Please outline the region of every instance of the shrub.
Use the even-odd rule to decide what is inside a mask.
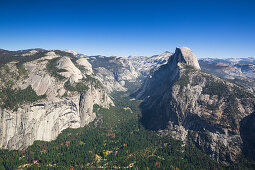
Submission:
[[[8,88],[2,89],[0,94],[0,98],[1,102],[0,104],[2,107],[12,109],[17,106],[24,103],[29,102],[31,103],[43,98],[46,98],[46,95],[44,95],[38,96],[34,90],[33,90],[31,86],[28,86],[26,89],[20,90]]]
[[[48,61],[48,62],[46,66],[47,70],[50,74],[52,76],[60,80],[64,80],[66,78],[58,73],[60,72],[64,72],[66,70],[64,69],[59,69],[55,66],[57,66],[57,61],[59,60],[59,56],[58,58],[54,58]]]
[[[75,83],[74,85],[71,85],[70,81],[66,81],[68,82],[65,82],[64,87],[66,90],[71,91],[83,92],[89,89],[88,86],[87,86],[82,82]]]

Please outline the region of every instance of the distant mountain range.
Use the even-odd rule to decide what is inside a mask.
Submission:
[[[131,111],[146,129],[162,137],[168,136],[181,141],[186,145],[193,145],[218,162],[228,165],[237,162],[240,156],[244,155],[251,159],[255,153],[254,135],[255,81],[255,58],[234,58],[224,59],[204,58],[198,60],[192,50],[186,47],[178,47],[174,53],[167,52],[149,57],[141,56],[131,56],[127,58],[115,56],[110,57],[102,56],[89,56],[70,50],[56,50],[34,49],[11,51],[0,49],[0,148],[11,150],[25,150],[36,141],[51,141],[56,139],[65,129],[96,126],[102,125],[102,115],[98,115],[96,108],[108,109],[121,107],[122,98],[131,96],[128,102],[132,103],[141,102],[137,112],[131,110],[129,106],[124,106],[125,110]],[[113,136],[113,131],[109,131],[110,136]],[[141,116],[137,113],[141,111]]]

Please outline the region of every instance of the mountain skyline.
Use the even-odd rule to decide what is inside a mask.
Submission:
[[[0,146],[0,169],[39,168],[55,167],[62,169],[71,169],[86,168],[91,169],[100,168],[111,169],[116,166],[122,169],[132,166],[133,169],[153,168],[170,169],[174,167],[181,169],[254,169],[254,130],[255,100],[254,89],[255,58],[217,60],[209,59],[199,60],[189,47],[178,47],[175,52],[151,57],[129,57],[131,58],[96,56],[87,57],[59,50],[50,50],[44,49],[13,51],[0,50]]]
[[[61,1],[57,0],[53,2],[49,1],[38,1],[36,2],[28,0],[18,1],[15,0],[1,3],[2,8],[0,12],[0,33],[1,37],[0,42],[1,49],[15,50],[35,48],[54,49],[72,49],[80,53],[88,55],[125,56],[150,56],[167,51],[173,52],[175,47],[187,46],[191,48],[198,58],[204,58],[208,57],[219,58],[255,57],[253,48],[255,44],[254,36],[255,24],[253,20],[255,13],[254,11],[255,3],[249,0],[241,1],[215,1],[211,2],[195,1],[166,1],[162,0],[158,1],[136,1],[132,0],[128,1],[117,1],[111,0],[106,2],[101,0],[93,1],[71,1],[67,0]]]

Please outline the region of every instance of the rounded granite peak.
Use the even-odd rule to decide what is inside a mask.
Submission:
[[[188,65],[192,66],[197,69],[199,70],[201,69],[198,62],[197,58],[190,48],[186,47],[176,47],[175,53],[174,54],[174,58],[175,56],[178,62],[183,62],[187,64]]]

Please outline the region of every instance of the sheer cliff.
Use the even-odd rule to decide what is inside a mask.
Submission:
[[[100,124],[102,118],[93,111],[94,104],[107,108],[114,105],[113,100],[117,103],[122,103],[121,98],[112,100],[116,95],[117,91],[121,91],[126,96],[140,85],[144,77],[148,75],[142,86],[134,95],[138,99],[143,101],[141,105],[142,115],[141,122],[149,129],[157,130],[158,134],[164,136],[169,135],[176,139],[181,140],[186,144],[193,144],[216,160],[228,163],[235,161],[240,154],[254,155],[254,110],[255,98],[254,94],[228,81],[204,72],[201,68],[196,57],[188,47],[177,47],[175,53],[166,52],[160,55],[149,57],[133,57],[125,58],[119,57],[87,56],[70,51],[34,49],[30,50],[14,51],[0,50],[0,148],[22,150],[33,144],[34,140],[49,141],[54,140],[64,129],[84,127],[94,120]],[[130,102],[134,102],[131,98]]]
[[[86,59],[82,58],[79,59],[72,54],[64,51],[55,50],[51,51],[43,50],[29,50],[27,51],[19,51],[15,52],[5,51],[1,53],[0,80],[1,84],[0,91],[0,148],[11,149],[24,149],[33,143],[35,140],[50,141],[54,139],[66,128],[76,128],[85,126],[96,118],[96,113],[93,112],[93,105],[97,104],[104,107],[108,107],[114,104],[111,99],[106,90],[102,84],[93,73],[92,67]]]
[[[187,144],[194,144],[199,148],[216,160],[228,163],[236,160],[238,156],[242,151],[245,138],[240,134],[240,122],[254,112],[255,96],[251,93],[237,86],[232,83],[212,75],[202,72],[199,65],[196,57],[190,49],[185,47],[179,47],[169,59],[167,64],[161,66],[158,70],[151,72],[141,88],[135,94],[137,99],[142,99],[143,103],[141,104],[142,112],[142,121],[145,126],[150,129],[158,130],[160,135],[170,135],[175,138],[183,141]]]

